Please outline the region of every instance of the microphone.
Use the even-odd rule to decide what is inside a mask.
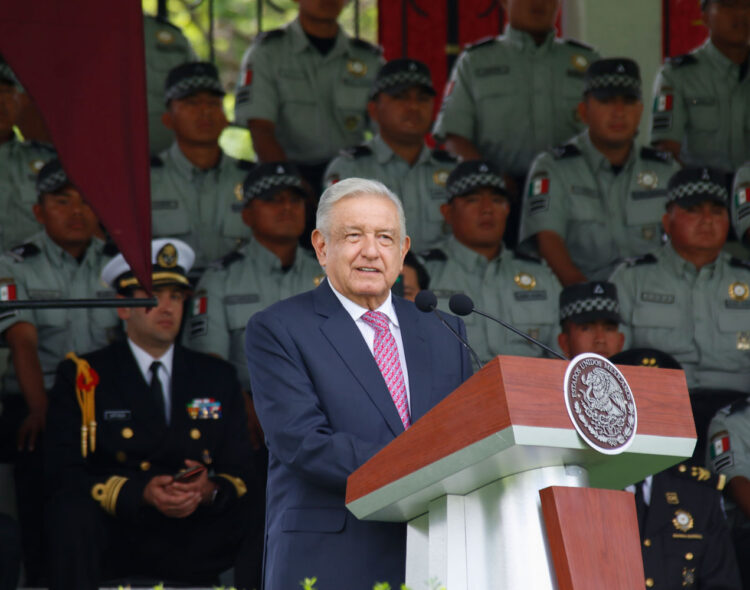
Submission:
[[[459,316],[464,316],[468,315],[472,312],[492,320],[515,333],[528,341],[533,343],[561,360],[568,360],[562,355],[536,339],[524,333],[513,326],[503,321],[475,308],[473,300],[465,294],[458,293],[451,296],[449,302],[449,306],[452,312]]]
[[[443,317],[437,309],[437,298],[433,292],[429,290],[422,290],[415,296],[415,306],[421,311],[427,313],[432,312],[437,316],[440,321],[459,341],[471,354],[479,369],[483,366],[477,354],[465,340],[461,336]]]

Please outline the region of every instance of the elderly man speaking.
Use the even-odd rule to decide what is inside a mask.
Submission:
[[[361,522],[346,510],[344,501],[347,477],[452,391],[472,373],[468,354],[445,330],[434,315],[419,313],[411,302],[391,295],[391,288],[400,273],[409,244],[401,201],[379,181],[349,178],[327,188],[320,200],[312,241],[327,278],[316,289],[280,302],[251,317],[246,332],[246,351],[255,406],[267,439],[269,462],[264,580],[264,590],[294,589],[304,577],[317,577],[320,588],[370,589],[377,580],[397,587],[405,578],[405,524]],[[465,338],[464,325],[456,318],[448,319]]]

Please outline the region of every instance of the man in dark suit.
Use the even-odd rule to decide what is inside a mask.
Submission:
[[[205,585],[216,580],[218,573],[231,566],[250,525],[248,503],[252,457],[240,388],[234,369],[225,361],[175,345],[189,286],[187,275],[194,258],[191,248],[178,240],[162,239],[152,243],[154,308],[118,307],[118,315],[125,323],[127,339],[79,358],[72,354],[60,365],[50,397],[48,420],[49,441],[45,464],[50,496],[46,505],[49,528],[51,588],[71,589],[99,588],[100,580],[127,574]],[[146,297],[146,293],[120,254],[103,269],[101,277],[123,297]]]
[[[246,332],[246,351],[255,406],[268,441],[269,463],[264,581],[265,590],[294,589],[304,577],[316,577],[321,588],[371,590],[373,583],[386,581],[396,588],[405,580],[405,524],[361,522],[346,510],[344,501],[347,477],[464,381],[472,373],[468,355],[432,314],[420,314],[412,303],[391,295],[390,289],[400,272],[409,246],[401,201],[380,182],[351,178],[330,186],[321,197],[312,241],[327,278],[315,290],[284,300],[251,317]],[[453,327],[466,337],[462,322],[450,317]]]

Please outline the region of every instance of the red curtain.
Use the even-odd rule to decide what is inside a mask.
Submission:
[[[663,0],[664,26],[663,38],[664,42],[663,53],[665,58],[685,54],[703,43],[708,35],[708,30],[702,22],[700,0]]]
[[[142,283],[151,287],[150,240],[151,232],[148,141],[143,23],[140,2],[91,0],[35,0],[31,2],[4,2],[0,15],[0,50],[41,112],[65,170],[95,211]]]

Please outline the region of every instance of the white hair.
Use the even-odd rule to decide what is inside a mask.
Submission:
[[[396,205],[398,215],[401,245],[406,237],[406,226],[404,210],[400,199],[382,183],[376,180],[351,177],[340,181],[328,187],[320,197],[316,217],[316,227],[326,238],[330,238],[330,218],[332,209],[336,202],[344,198],[374,195],[388,199]]]

